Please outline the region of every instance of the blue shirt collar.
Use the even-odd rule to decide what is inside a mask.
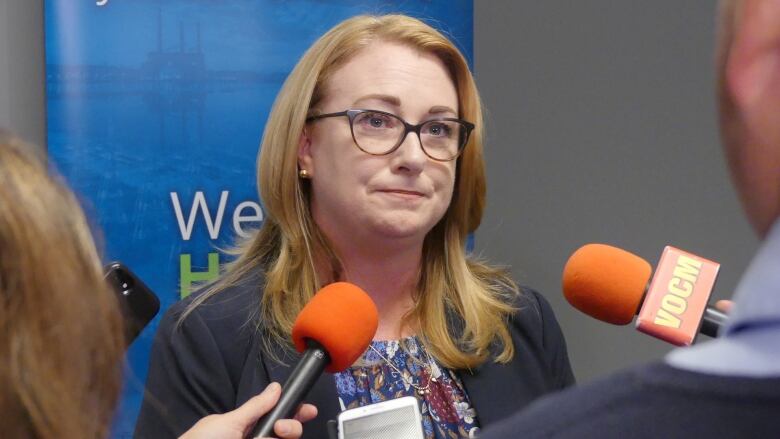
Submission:
[[[724,334],[728,336],[747,329],[768,324],[780,324],[780,218],[773,225],[769,233],[737,286],[733,299],[735,303],[725,328]]]

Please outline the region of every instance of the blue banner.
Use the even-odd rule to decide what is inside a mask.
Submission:
[[[93,1],[45,0],[48,154],[77,193],[102,234],[98,239],[107,260],[121,260],[134,271],[159,295],[163,309],[191,292],[192,284],[214,278],[225,256],[218,251],[260,224],[264,216],[255,185],[255,160],[264,124],[278,89],[300,56],[317,38],[335,24],[355,14],[400,12],[418,17],[446,33],[472,61],[473,0],[360,1],[292,0],[101,0]],[[127,355],[128,374],[112,437],[131,437],[141,400],[151,342],[159,315],[132,345]]]

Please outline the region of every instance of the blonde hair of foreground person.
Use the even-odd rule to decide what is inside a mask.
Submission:
[[[34,148],[0,132],[0,431],[3,437],[26,438],[105,438],[120,388],[121,363],[124,347],[118,304],[105,283],[96,249],[86,219],[73,194],[48,171],[44,160],[36,155]]]
[[[291,328],[299,311],[324,283],[338,280],[341,267],[338,256],[314,223],[310,210],[308,182],[298,178],[297,157],[299,141],[307,116],[322,98],[329,77],[364,47],[377,40],[401,43],[438,57],[448,69],[458,93],[460,117],[474,123],[476,127],[457,163],[457,173],[452,201],[444,216],[425,238],[414,308],[405,316],[406,322],[418,322],[420,336],[429,351],[445,366],[453,368],[473,367],[487,360],[490,345],[496,341],[501,348],[497,361],[508,362],[514,353],[506,322],[513,309],[509,302],[518,289],[503,271],[466,257],[465,248],[466,237],[480,224],[485,202],[485,175],[483,154],[482,111],[477,89],[464,57],[445,36],[419,20],[402,15],[358,16],[340,23],[317,40],[305,53],[287,79],[277,97],[266,125],[257,167],[257,181],[267,217],[260,230],[236,249],[237,259],[229,265],[223,277],[195,300],[183,315],[180,322],[197,306],[211,296],[235,284],[251,273],[261,269],[266,277],[260,313],[267,343],[289,344]],[[447,323],[447,307],[463,320],[463,333],[453,334]],[[315,270],[315,260],[330,261],[332,279],[321,279]]]

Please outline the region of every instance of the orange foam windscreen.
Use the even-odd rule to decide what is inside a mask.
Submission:
[[[577,250],[569,259],[565,266],[563,274],[563,293],[570,304],[579,310],[599,320],[618,325],[630,324],[638,310],[652,272],[652,266],[639,256],[618,248],[602,244],[588,244]]]
[[[338,282],[326,286],[317,292],[298,315],[293,327],[292,336],[295,347],[300,353],[306,349],[306,339],[312,339],[322,345],[332,360],[325,370],[332,373],[344,370],[353,364],[367,348],[374,336],[378,325],[378,310],[368,294],[355,285],[345,282]]]

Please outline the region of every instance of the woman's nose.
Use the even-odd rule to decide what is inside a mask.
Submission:
[[[397,150],[393,152],[394,167],[400,170],[411,173],[420,173],[428,159],[428,157],[423,150],[420,138],[416,132],[409,131]]]

